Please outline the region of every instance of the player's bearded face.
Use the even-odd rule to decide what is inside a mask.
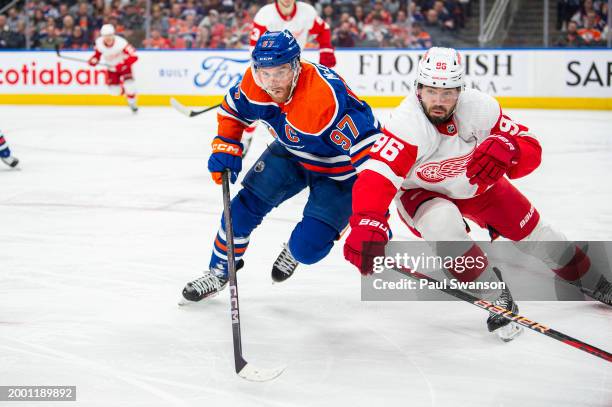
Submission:
[[[261,68],[256,70],[257,79],[264,89],[272,98],[276,103],[283,103],[288,99],[290,94],[294,76],[294,71],[289,63],[277,67]]]
[[[430,121],[435,125],[446,122],[454,112],[460,91],[459,89],[448,89],[423,86],[418,91],[424,111]]]

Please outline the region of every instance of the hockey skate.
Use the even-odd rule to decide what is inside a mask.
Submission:
[[[186,284],[182,292],[182,298],[179,302],[180,306],[198,302],[215,296],[227,286],[228,281],[223,270],[212,269],[204,272],[204,275]],[[236,264],[236,270],[241,269],[244,265],[244,261],[241,259]]]
[[[586,288],[581,288],[581,291],[588,296],[609,306],[612,306],[612,283],[603,276],[601,276],[597,284],[594,289],[590,290]]]
[[[272,268],[271,277],[274,282],[282,282],[290,278],[299,264],[299,263],[292,255],[289,249],[287,244],[283,244],[283,249],[275,261]]]
[[[14,168],[19,164],[19,160],[16,158],[12,156],[7,156],[9,157],[4,157],[0,158],[5,164],[12,168]]]
[[[501,315],[493,313],[490,314],[487,320],[487,327],[489,331],[495,333],[502,341],[507,342],[511,341],[521,334],[523,330],[521,326],[508,320]],[[498,298],[494,301],[494,305],[498,306],[510,311],[516,315],[519,311],[518,305],[514,301],[508,288],[506,286],[502,291]],[[492,267],[494,272],[500,281],[504,281],[502,279],[501,272],[496,267]]]

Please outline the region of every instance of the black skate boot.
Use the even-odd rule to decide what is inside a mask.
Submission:
[[[179,303],[179,305],[183,305],[200,301],[207,298],[211,298],[215,296],[227,286],[228,279],[223,276],[223,271],[212,270],[204,272],[204,275],[186,284],[182,292],[183,299]],[[236,270],[240,269],[244,266],[244,262],[241,258],[236,264]]]
[[[523,329],[521,326],[515,323],[511,323],[509,320],[498,314],[490,313],[490,314],[487,320],[487,327],[490,332],[494,332],[502,341],[507,342],[512,340],[522,333]],[[496,305],[510,311],[516,315],[519,311],[518,305],[514,302],[511,294],[507,286],[505,287],[498,298],[494,301],[494,305]],[[503,281],[500,270],[495,267],[492,268],[494,272],[500,281]]]
[[[586,288],[582,288],[581,291],[588,296],[609,306],[612,306],[612,283],[603,276],[601,276],[599,281],[594,289],[590,290]]]
[[[289,249],[287,244],[283,244],[283,249],[275,261],[272,268],[271,277],[274,282],[282,282],[290,278],[299,264],[299,263],[292,255]]]
[[[16,158],[12,156],[7,156],[9,157],[2,157],[1,160],[7,165],[12,168],[14,168],[19,164],[19,160]]]

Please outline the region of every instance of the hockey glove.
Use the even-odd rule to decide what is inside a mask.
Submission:
[[[320,50],[320,59],[319,63],[329,68],[333,68],[336,64],[336,59],[333,48],[325,48]]]
[[[477,184],[480,186],[488,186],[493,184],[503,176],[504,176],[510,167],[518,162],[519,150],[518,144],[511,138],[500,135],[491,135],[484,140],[476,149],[470,161],[467,166],[466,175],[469,179],[470,184]]]
[[[371,213],[359,213],[351,215],[350,219],[351,231],[345,242],[344,249],[344,258],[357,267],[362,275],[368,275],[373,273],[374,258],[380,256],[384,256],[384,245],[389,239],[389,227],[384,216]],[[372,245],[363,243],[380,243]]]
[[[130,66],[126,64],[120,63],[116,65],[115,70],[116,72],[120,74],[124,74],[128,72],[130,70]]]
[[[99,59],[94,56],[93,56],[88,60],[88,64],[91,66],[95,66],[99,63]]]
[[[212,140],[212,153],[208,161],[208,169],[211,173],[213,180],[218,184],[222,184],[222,174],[225,169],[231,169],[231,174],[230,180],[233,184],[237,179],[238,175],[242,168],[242,152],[243,148],[242,143],[232,139],[218,136]]]

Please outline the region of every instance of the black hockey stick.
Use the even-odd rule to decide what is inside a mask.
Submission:
[[[248,363],[243,357],[242,353],[238,293],[235,258],[233,232],[229,183],[231,171],[226,169],[222,175],[223,202],[224,206],[224,215],[226,234],[228,266],[232,324],[235,367],[236,373],[241,377],[248,380],[261,382],[271,380],[277,377],[284,371],[285,367],[270,369],[259,369]]]
[[[172,97],[170,100],[170,104],[178,111],[184,115],[188,117],[192,117],[197,116],[212,110],[216,109],[222,105],[218,104],[211,107],[206,108],[202,110],[193,110],[186,106],[180,103],[179,101]]]
[[[457,289],[449,288],[440,288],[440,290],[450,295],[490,312],[501,315],[506,319],[513,322],[554,339],[601,358],[612,363],[612,354],[606,351],[569,336],[539,323],[500,307],[482,299],[480,299],[466,292]],[[436,287],[442,286],[440,281],[418,272],[408,270],[394,269],[395,271],[408,276],[416,280],[426,280],[432,283],[437,283]]]
[[[60,53],[60,46],[56,44],[55,46],[55,50],[58,57],[64,59],[73,61],[78,62],[89,64],[89,61],[87,60],[82,59],[63,55]],[[111,66],[105,63],[99,63],[99,65],[104,66],[108,68]]]

